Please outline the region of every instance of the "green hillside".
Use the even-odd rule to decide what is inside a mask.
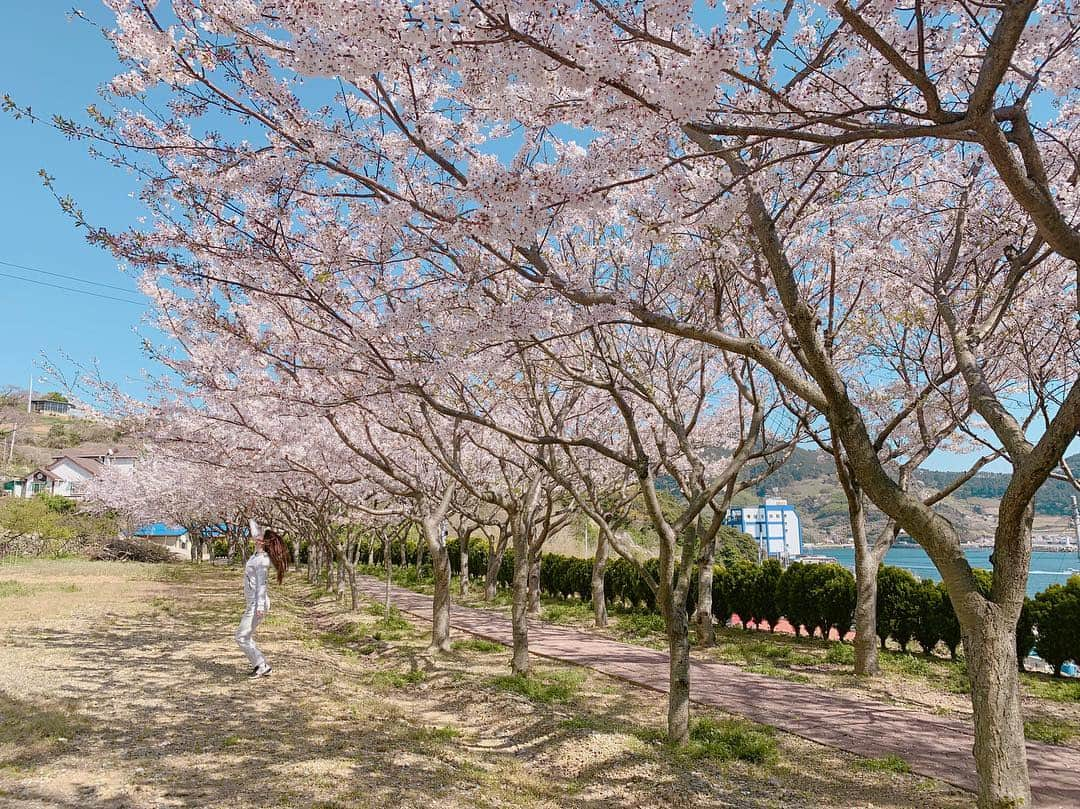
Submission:
[[[27,413],[25,392],[14,388],[0,389],[0,479],[20,477],[50,461],[53,456],[63,449],[85,443],[112,443],[120,441],[125,436],[121,425],[106,419],[89,419],[49,414]]]
[[[797,508],[812,542],[845,539],[850,536],[846,499],[836,478],[832,458],[821,451],[797,449],[786,464],[766,478],[756,490],[742,493],[736,500],[736,505],[751,504],[766,496],[784,497]],[[992,532],[994,511],[1011,478],[1008,473],[981,472],[962,486],[938,507],[964,533],[984,534]],[[1048,481],[1038,492],[1035,503],[1037,517],[1055,518],[1058,523],[1072,514],[1072,489],[1066,482]],[[955,479],[956,473],[921,469],[916,475],[916,486],[928,494],[946,486]],[[884,518],[872,509],[870,515],[871,529],[884,523]],[[1067,459],[1071,469],[1080,465],[1080,454]]]

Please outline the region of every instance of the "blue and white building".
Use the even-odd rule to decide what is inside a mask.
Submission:
[[[794,508],[781,498],[766,498],[765,502],[756,507],[735,507],[729,509],[725,524],[744,532],[757,540],[762,551],[762,558],[790,559],[802,555],[802,534],[800,520]]]
[[[191,549],[191,538],[187,530],[183,527],[160,522],[137,527],[132,534],[135,538],[142,539],[161,546],[179,558],[186,559],[192,558]],[[204,560],[209,560],[210,556],[209,542],[202,548]]]

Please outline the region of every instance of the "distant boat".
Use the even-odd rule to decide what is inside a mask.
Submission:
[[[792,557],[791,561],[806,564],[840,564],[834,557],[824,555],[801,555]]]

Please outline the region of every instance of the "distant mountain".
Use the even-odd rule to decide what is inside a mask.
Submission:
[[[746,491],[737,496],[734,505],[749,505],[766,496],[784,497],[797,508],[803,520],[805,541],[847,540],[850,536],[846,498],[836,478],[832,457],[817,450],[796,449],[785,465],[772,473],[753,491]],[[971,535],[987,535],[993,532],[996,507],[1012,476],[1007,473],[980,472],[939,505],[939,509],[964,533]],[[1048,481],[1038,491],[1035,501],[1036,516],[1057,524],[1072,514],[1072,488],[1064,482]],[[946,486],[955,479],[957,473],[921,469],[915,476],[915,485],[928,494]],[[884,517],[872,509],[869,515],[871,529],[884,523]],[[1080,468],[1080,453],[1066,459],[1072,469]]]
[[[1072,487],[1064,481],[1049,480],[1039,489],[1035,499],[1035,509],[1037,514],[1053,516],[1068,516],[1072,514],[1072,497],[1075,493]],[[1011,479],[1011,475],[1007,473],[981,472],[959,488],[955,496],[961,499],[971,499],[976,498],[998,500],[1002,497]],[[955,473],[925,470],[918,473],[918,479],[930,488],[939,489],[945,486],[955,478]],[[1071,470],[1077,470],[1080,463],[1080,453],[1065,459]]]

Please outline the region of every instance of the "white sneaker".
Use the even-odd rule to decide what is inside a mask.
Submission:
[[[272,667],[268,664],[264,663],[253,670],[248,678],[255,679],[268,676],[272,673]]]

